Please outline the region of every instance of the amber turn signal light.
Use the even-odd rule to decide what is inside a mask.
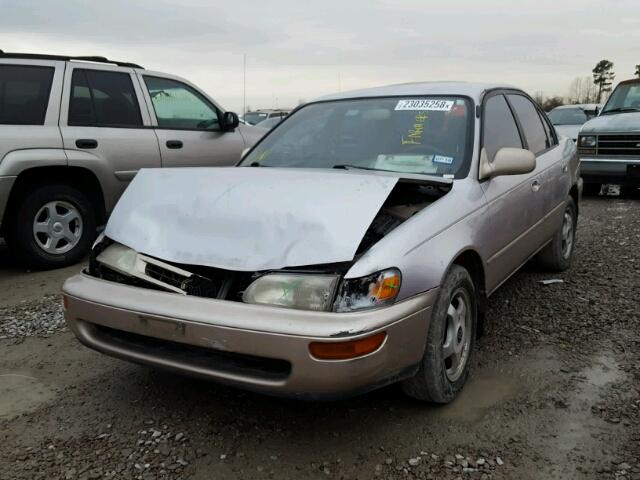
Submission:
[[[309,346],[309,350],[312,356],[318,359],[325,360],[341,360],[354,358],[369,354],[377,350],[382,345],[386,337],[386,332],[379,332],[379,333],[366,337],[360,339],[340,342],[312,342]]]

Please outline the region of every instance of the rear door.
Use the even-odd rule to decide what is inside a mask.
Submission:
[[[486,180],[481,183],[487,202],[488,213],[493,224],[494,233],[490,239],[489,254],[487,261],[487,289],[490,293],[507,278],[535,251],[537,243],[529,234],[542,214],[542,210],[538,203],[538,196],[535,187],[539,181],[537,169],[529,174],[497,176]],[[526,148],[526,144],[510,107],[504,95],[499,91],[488,94],[484,101],[482,119],[482,145],[481,154],[491,162],[499,149],[505,147]]]
[[[537,188],[531,188],[535,194],[532,208],[535,208],[538,219],[535,229],[531,232],[535,239],[538,247],[547,242],[553,235],[560,225],[566,193],[562,193],[559,187],[563,175],[569,175],[563,171],[562,153],[558,145],[557,140],[538,107],[527,97],[519,93],[509,93],[507,98],[515,114],[523,134],[528,149],[536,153],[536,164],[535,177],[532,186],[537,183]]]
[[[213,101],[191,85],[181,79],[142,72],[139,75],[140,82],[144,89],[152,120],[159,141],[163,167],[208,166],[233,166],[239,161],[241,153],[246,146],[239,129],[229,132],[223,132],[220,123],[223,111]]]
[[[121,194],[140,168],[161,167],[161,162],[157,139],[152,128],[147,110],[140,107],[145,104],[142,93],[135,78],[133,69],[112,67],[108,65],[69,62],[66,69],[60,123],[64,146],[70,165],[87,168],[94,172],[103,186],[107,211],[111,210]]]

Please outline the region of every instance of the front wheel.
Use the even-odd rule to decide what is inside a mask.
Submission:
[[[432,313],[425,350],[419,369],[415,376],[402,382],[402,388],[406,394],[420,400],[438,403],[448,403],[454,400],[465,384],[469,370],[469,365],[475,341],[477,318],[477,302],[475,286],[467,270],[454,264],[445,278]]]
[[[88,251],[96,233],[96,218],[92,204],[82,192],[65,184],[56,184],[37,187],[27,193],[21,198],[9,229],[9,246],[27,266],[39,269],[50,269],[71,265],[81,260]]]

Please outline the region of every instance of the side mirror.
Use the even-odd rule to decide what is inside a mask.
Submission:
[[[481,155],[479,180],[502,175],[516,175],[530,173],[536,168],[536,158],[533,152],[524,149],[504,147],[498,150],[492,162],[490,162],[487,157],[486,152],[483,148]]]
[[[226,132],[235,130],[239,124],[239,119],[237,114],[233,112],[224,112],[222,119],[222,130]]]

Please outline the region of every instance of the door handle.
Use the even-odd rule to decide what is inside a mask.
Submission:
[[[538,180],[534,180],[531,185],[531,188],[533,192],[537,192],[540,190],[541,186],[540,182]]]
[[[179,140],[168,140],[166,143],[167,148],[172,149],[179,149],[183,147],[183,142]]]
[[[93,149],[97,148],[98,144],[97,140],[93,139],[77,139],[75,143],[77,148],[84,149]]]

